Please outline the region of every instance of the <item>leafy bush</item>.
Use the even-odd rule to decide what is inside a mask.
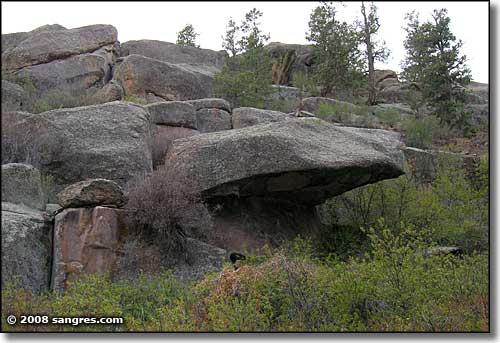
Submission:
[[[431,183],[420,183],[415,180],[412,172],[393,180],[387,180],[355,189],[330,200],[322,207],[326,223],[324,238],[328,242],[322,246],[327,249],[324,254],[346,250],[352,245],[358,245],[363,236],[345,237],[340,246],[329,241],[339,227],[349,227],[356,232],[360,227],[365,229],[376,224],[379,219],[383,218],[388,226],[396,232],[408,225],[424,230],[430,230],[432,239],[441,245],[457,246],[466,251],[485,250],[488,246],[488,173],[487,160],[485,156],[475,172],[475,176],[471,178],[459,163],[449,158],[442,158],[438,163],[435,177]]]
[[[409,227],[396,234],[380,221],[376,227],[367,231],[371,253],[342,262],[336,259],[319,260],[313,256],[314,250],[311,242],[297,239],[281,249],[272,252],[265,248],[261,254],[249,257],[237,271],[230,266],[191,285],[179,285],[169,273],[161,273],[154,277],[141,276],[136,280],[111,281],[107,276],[92,276],[71,284],[64,294],[48,293],[36,296],[7,284],[2,293],[2,321],[6,314],[35,313],[62,316],[124,316],[124,325],[106,326],[8,326],[6,330],[49,331],[53,330],[160,331],[445,331],[489,331],[488,276],[488,255],[474,255],[459,257],[448,255],[431,255],[424,253],[434,245],[425,232]]]
[[[438,138],[446,136],[449,129],[445,126],[440,124],[439,118],[432,116],[427,116],[421,119],[409,118],[404,121],[403,125],[405,141],[406,145],[424,149],[431,148],[434,140]]]
[[[401,121],[401,116],[398,110],[394,108],[389,108],[379,112],[376,114],[382,124],[385,125],[392,127],[396,127],[394,126]]]

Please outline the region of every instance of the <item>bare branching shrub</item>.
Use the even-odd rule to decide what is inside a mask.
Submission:
[[[185,252],[185,236],[195,236],[201,238],[210,226],[210,218],[207,210],[201,199],[198,189],[191,179],[183,172],[167,164],[161,166],[151,174],[136,178],[127,185],[128,201],[127,207],[135,212],[134,220],[136,229],[140,231],[143,237],[150,238],[155,244],[159,244],[168,256],[175,257]]]

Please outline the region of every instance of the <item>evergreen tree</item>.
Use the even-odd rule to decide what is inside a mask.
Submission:
[[[216,75],[214,81],[214,94],[227,100],[231,103],[233,107],[249,106],[254,107],[263,107],[266,98],[271,92],[272,77],[271,70],[271,58],[268,53],[264,48],[269,36],[262,33],[259,20],[263,13],[254,8],[245,15],[245,20],[238,26],[231,18],[228,23],[226,34],[223,38],[222,46],[228,52],[229,56],[227,61],[221,72]]]
[[[466,56],[459,53],[463,42],[457,39],[450,29],[450,19],[447,15],[447,9],[433,11],[432,20],[421,24],[415,11],[406,15],[407,22],[406,28],[407,36],[404,44],[407,54],[403,64],[403,76],[406,80],[417,83],[425,100],[430,104],[441,121],[455,127],[465,128],[469,115],[464,109],[464,105],[466,93],[465,86],[470,82],[471,76],[470,71],[466,64]]]
[[[199,34],[195,32],[194,28],[191,24],[187,24],[182,30],[177,33],[177,39],[176,44],[183,46],[187,46],[198,47],[200,46],[196,44],[196,39]]]
[[[374,68],[375,61],[386,61],[389,55],[389,51],[385,46],[385,42],[378,41],[376,36],[380,27],[377,11],[377,7],[372,2],[368,10],[365,6],[364,2],[361,3],[361,12],[363,19],[362,23],[357,23],[358,27],[360,27],[360,35],[366,48],[365,54],[368,67],[368,96],[367,105],[374,105],[376,102],[375,73],[375,66]]]
[[[351,92],[360,87],[364,79],[363,73],[365,61],[362,57],[362,53],[359,48],[359,44],[360,36],[353,26],[345,22],[341,22],[336,19],[336,9],[332,2],[322,2],[320,6],[316,7],[310,15],[309,30],[306,35],[306,39],[314,43],[314,61],[313,76],[317,84],[322,87],[322,91],[323,95],[331,95],[336,96],[339,90],[350,90]]]

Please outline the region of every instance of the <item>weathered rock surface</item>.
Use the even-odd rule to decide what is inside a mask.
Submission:
[[[48,96],[56,96],[63,97],[66,95],[77,96],[83,91],[92,87],[97,88],[103,87],[111,70],[110,56],[106,57],[95,53],[89,53],[69,57],[65,59],[51,61],[49,62],[26,67],[16,72],[15,76],[21,80],[29,79],[35,91],[34,93],[37,97]]]
[[[151,93],[166,100],[187,100],[211,97],[212,91],[213,78],[208,75],[187,69],[183,66],[170,63],[138,55],[129,55],[123,59],[114,72],[114,79],[120,83],[124,90],[125,95],[137,95],[145,97],[147,93]]]
[[[130,179],[137,174],[143,174],[151,171],[152,167],[149,114],[142,107],[128,103],[118,102],[113,102],[105,104],[49,111],[28,117],[19,124],[19,130],[29,133],[28,137],[36,137],[36,140],[30,140],[24,144],[32,144],[32,148],[39,159],[41,173],[52,175],[54,180],[54,192],[58,192],[68,185],[87,179],[96,178],[103,178],[115,181],[122,186]]]
[[[227,254],[226,250],[214,246],[193,238],[186,238],[186,252],[187,260],[176,265],[174,269],[174,276],[183,282],[197,280],[203,277],[205,274],[222,270],[224,262],[227,262]]]
[[[20,32],[5,34],[1,34],[2,38],[1,49],[2,54],[7,50],[14,48],[20,43],[31,35],[39,33],[46,32],[62,30],[66,30],[66,28],[62,26],[57,24],[51,25],[45,25],[35,29],[29,32]]]
[[[288,114],[276,111],[258,109],[249,107],[241,107],[233,110],[232,117],[232,125],[234,129],[238,129],[263,123],[266,123],[282,121],[292,118],[292,116]]]
[[[1,236],[2,246],[2,286],[6,282],[12,282],[19,281],[19,285],[25,289],[35,292],[46,290],[49,286],[50,264],[50,226],[46,217],[43,212],[21,205],[6,202],[2,202],[2,232]]]
[[[470,94],[467,98],[467,103],[472,104],[487,104],[489,101],[489,85],[487,84],[476,82],[469,82],[471,83],[467,86],[467,90],[468,90]]]
[[[75,207],[86,207],[102,205],[107,205],[119,207],[125,203],[126,199],[120,186],[112,181],[104,179],[93,179],[89,180],[81,181],[67,187],[60,192],[57,196],[59,200],[59,204],[64,208]]]
[[[394,159],[395,154],[388,154],[386,147],[344,128],[336,126],[315,118],[298,118],[282,122],[257,125],[243,129],[200,135],[174,141],[169,157],[170,162],[176,164],[198,180],[205,198],[236,196],[240,197],[259,196],[282,199],[295,199],[296,203],[318,204],[330,197],[363,185],[398,176],[403,173],[399,160]]]
[[[231,113],[232,109],[230,103],[227,101],[223,99],[217,98],[206,98],[204,99],[200,99],[185,101],[188,103],[194,106],[196,111],[197,110],[203,109],[207,108],[210,109],[214,108],[223,110],[229,113]]]
[[[416,180],[423,182],[427,182],[431,181],[435,178],[439,165],[444,163],[445,165],[455,164],[460,168],[464,168],[472,179],[475,175],[475,171],[480,159],[478,155],[455,153],[446,151],[426,150],[413,147],[406,147],[404,150],[404,157],[407,164],[413,167],[405,172],[413,174]]]
[[[39,170],[30,165],[18,163],[2,164],[2,201],[18,204],[23,204],[28,207],[41,210],[45,209],[44,195],[41,182],[41,178]]]
[[[106,207],[96,207],[92,208],[74,208],[66,209],[55,217],[51,290],[61,290],[65,288],[68,281],[75,280],[81,274],[98,274],[111,272],[116,259],[120,226],[123,225],[120,221],[120,210]]]
[[[174,64],[189,64],[203,66],[210,66],[220,70],[224,64],[227,54],[223,51],[214,51],[212,50],[186,46],[181,46],[172,43],[152,40],[137,40],[135,41],[128,41],[122,44],[121,45],[121,56],[126,56],[135,54]]]
[[[155,124],[183,127],[196,129],[196,111],[194,106],[186,102],[174,101],[162,102],[151,104],[146,106],[151,116],[151,121]]]
[[[91,25],[89,26],[66,30],[61,29],[53,30],[43,30],[27,36],[27,38],[21,41],[14,47],[5,51],[2,55],[2,63],[6,69],[12,69],[16,70],[25,67],[50,62],[54,60],[67,58],[71,56],[92,52],[106,45],[113,45],[117,40],[117,31],[112,25]]]
[[[21,106],[28,100],[28,95],[26,91],[20,86],[14,83],[10,82],[6,80],[2,80],[1,88],[2,88],[1,92],[2,102],[2,112],[7,111],[15,111],[21,109]]]
[[[301,101],[300,92],[299,88],[280,85],[272,85],[272,92],[266,99],[264,107],[266,109],[278,108],[281,111],[286,112],[290,112],[296,110],[299,106]],[[307,91],[303,91],[302,98],[311,96]]]
[[[273,199],[262,197],[248,197],[244,198],[230,197],[226,197],[219,199],[214,199],[210,202],[212,208],[217,209],[212,212],[214,227],[211,243],[225,249],[229,252],[247,253],[267,245],[271,247],[277,247],[286,240],[292,240],[298,235],[304,238],[314,239],[318,237],[320,222],[315,207],[307,205],[294,203],[300,199],[291,198],[287,200]]]
[[[159,165],[164,164],[166,155],[171,148],[173,141],[177,139],[189,137],[200,134],[198,130],[188,128],[171,126],[161,125],[155,125],[153,131],[153,145],[152,149],[153,161],[153,166],[155,167]]]
[[[300,71],[306,73],[310,71],[310,68],[313,62],[313,50],[312,46],[293,44],[288,44],[277,42],[272,42],[265,46],[265,49],[268,50],[271,56],[274,60],[273,67],[273,83],[281,85],[290,85],[293,78],[293,74]]]
[[[216,108],[204,108],[196,111],[196,128],[202,133],[216,132],[218,131],[229,130],[232,128],[231,119],[231,114],[223,110]]]

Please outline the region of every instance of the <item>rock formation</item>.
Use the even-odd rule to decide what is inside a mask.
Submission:
[[[46,290],[49,285],[51,252],[50,254],[51,230],[49,219],[41,209],[45,206],[39,171],[31,166],[22,164],[8,164],[2,166],[2,243],[2,286],[6,282],[13,282],[26,289],[36,292]]]

